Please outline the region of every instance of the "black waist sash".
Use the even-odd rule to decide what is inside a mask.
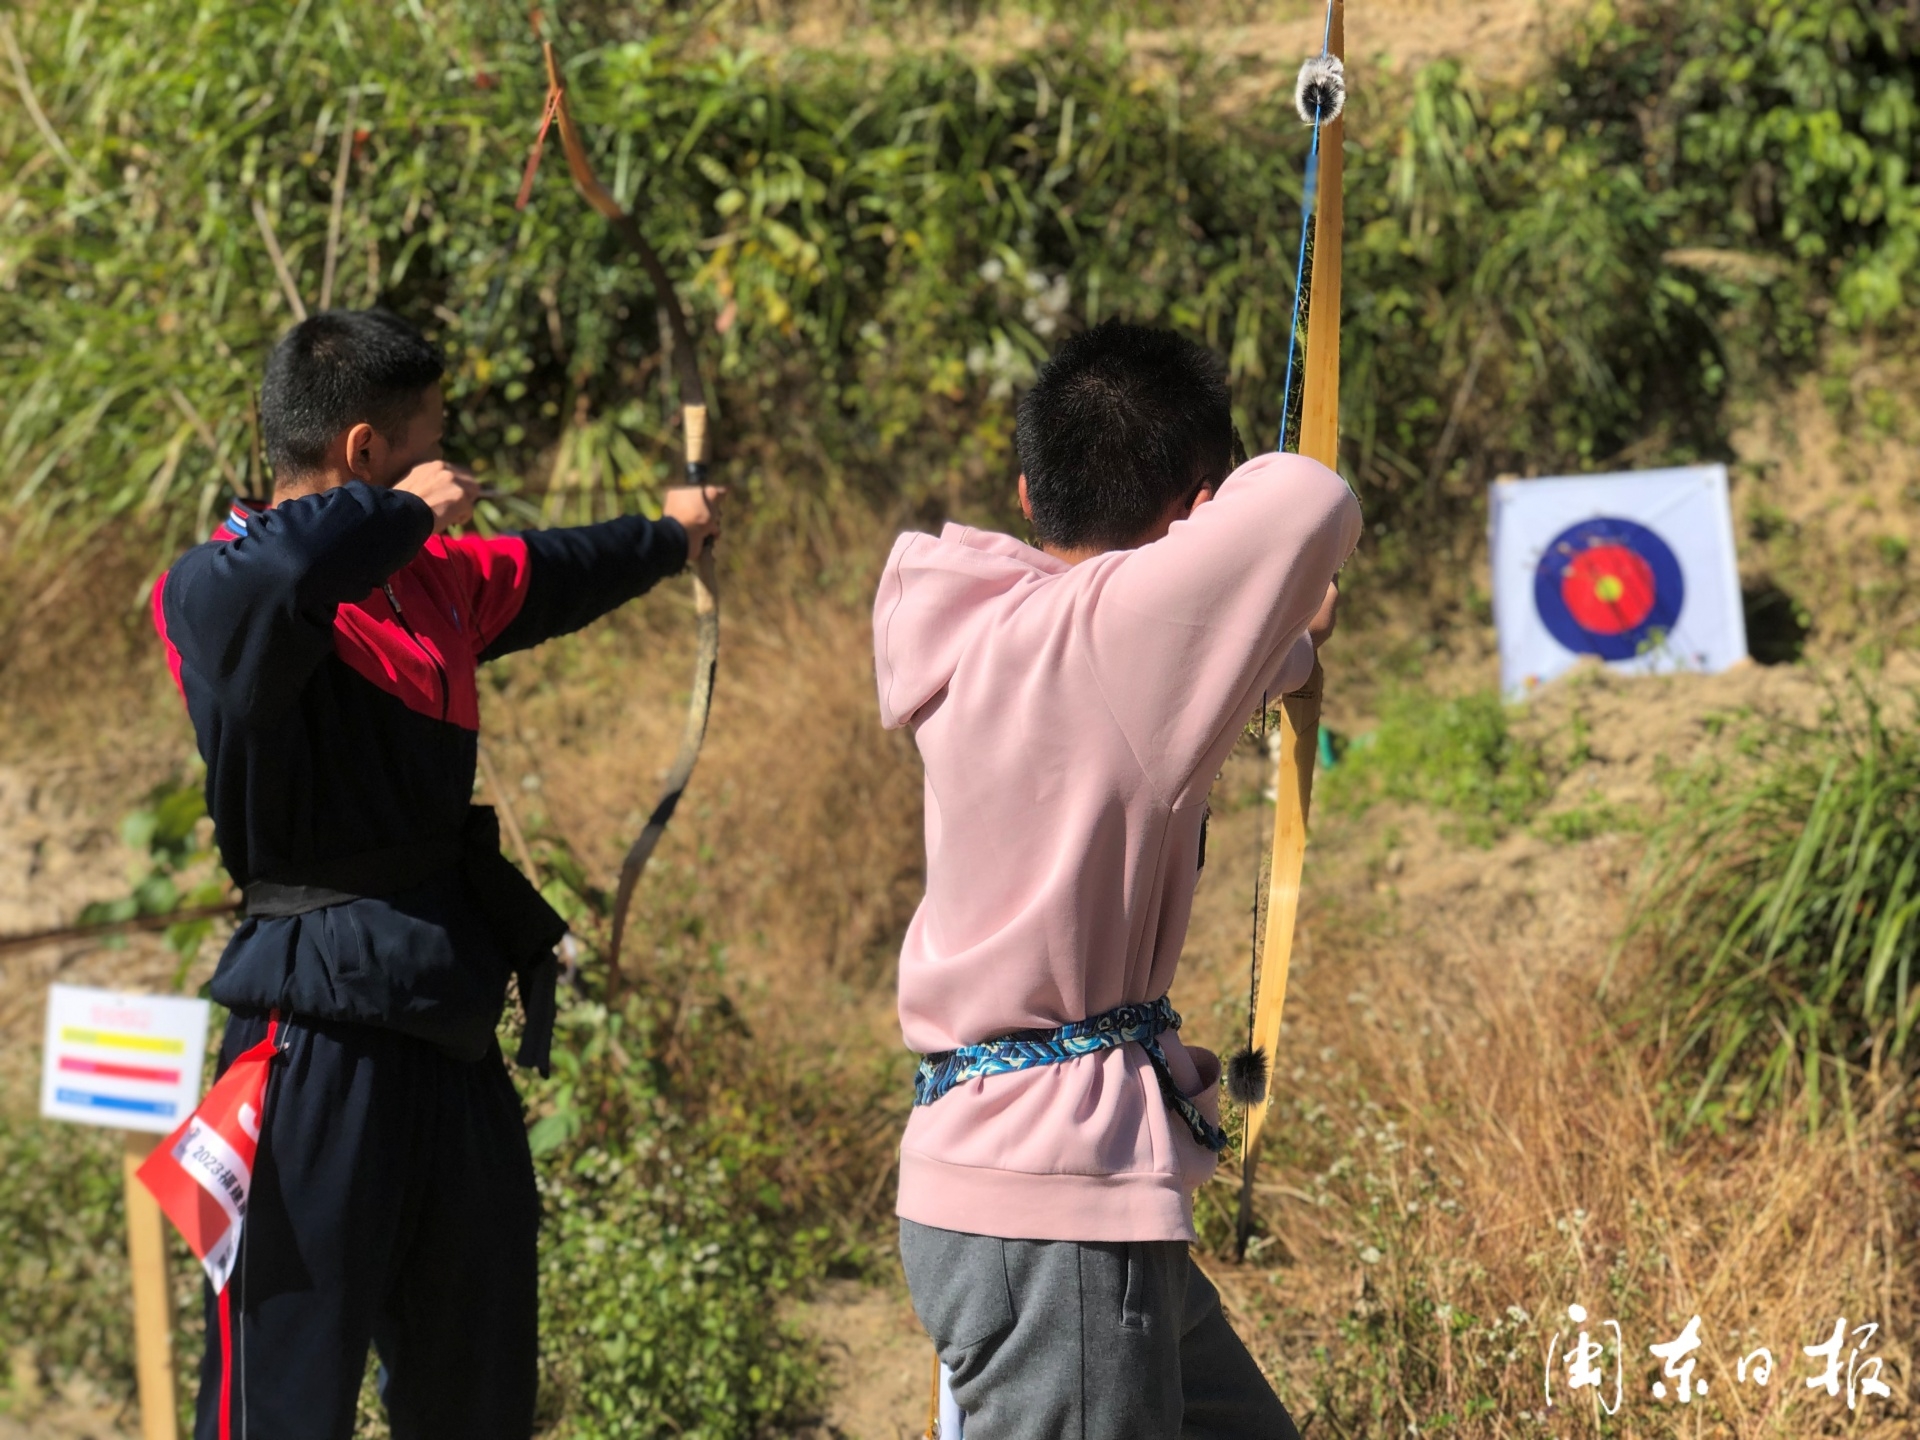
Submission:
[[[244,914],[252,919],[296,916],[361,899],[395,895],[456,872],[464,879],[467,896],[486,922],[491,940],[513,969],[527,1021],[515,1061],[549,1074],[551,1038],[555,1020],[558,965],[554,951],[568,927],[525,876],[501,853],[498,816],[491,806],[471,805],[459,835],[302,865],[297,876],[255,880],[244,886]]]
[[[383,897],[412,889],[459,867],[465,857],[464,836],[356,854],[303,867],[300,881],[256,880],[243,887],[245,915],[258,918],[295,916],[361,898]]]

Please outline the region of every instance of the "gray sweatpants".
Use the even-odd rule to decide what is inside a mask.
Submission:
[[[900,1246],[914,1307],[950,1372],[954,1398],[966,1413],[966,1440],[1299,1440],[1294,1424],[1222,1312],[1217,1291],[1193,1263],[1184,1242],[1095,1243],[1006,1240],[933,1228],[902,1219]]]

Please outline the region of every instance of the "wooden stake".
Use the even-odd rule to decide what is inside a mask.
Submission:
[[[1237,1251],[1243,1259],[1254,1221],[1252,1201],[1261,1135],[1281,1071],[1279,1046],[1297,915],[1318,739],[1323,677],[1317,662],[1306,688],[1283,698],[1269,897],[1252,1030],[1252,1045],[1267,1056],[1267,1094],[1247,1111],[1237,1221]],[[1299,447],[1300,453],[1336,470],[1338,464],[1344,117],[1322,126]],[[1344,4],[1331,0],[1329,50],[1344,59]]]
[[[163,1218],[157,1202],[135,1174],[156,1145],[155,1136],[126,1131],[123,1164],[135,1332],[136,1367],[142,1440],[177,1440],[176,1400],[171,1349],[172,1304],[168,1282]]]

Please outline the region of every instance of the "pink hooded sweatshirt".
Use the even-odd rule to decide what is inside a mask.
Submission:
[[[926,894],[909,927],[899,963],[899,1009],[907,1046],[923,1055],[1025,1029],[1054,1027],[1167,994],[1176,974],[1196,885],[1204,808],[1211,783],[1264,693],[1277,697],[1309,678],[1314,652],[1304,632],[1362,530],[1358,503],[1336,473],[1299,455],[1265,455],[1234,471],[1212,499],[1154,543],[1069,565],[1009,537],[949,524],[940,535],[901,535],[885,569],[874,607],[877,680],[883,724],[912,726],[925,769]],[[1192,1240],[1191,1195],[1216,1164],[1165,1101],[1145,1052],[1131,1044],[1044,1067],[969,1081],[912,1114],[903,1139],[897,1214],[928,1226],[1005,1238],[1094,1242]],[[1168,1032],[1160,1037],[1174,1083],[1217,1122],[1219,1061]]]

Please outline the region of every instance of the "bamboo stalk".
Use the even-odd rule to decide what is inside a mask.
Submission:
[[[340,230],[348,177],[350,172],[359,98],[358,86],[351,89],[334,175],[321,287],[318,307],[322,312],[330,308],[334,287]]]
[[[262,200],[256,195],[252,200],[252,212],[267,249],[275,273],[297,321],[304,322],[308,317],[308,313],[280,247],[270,217]]]

